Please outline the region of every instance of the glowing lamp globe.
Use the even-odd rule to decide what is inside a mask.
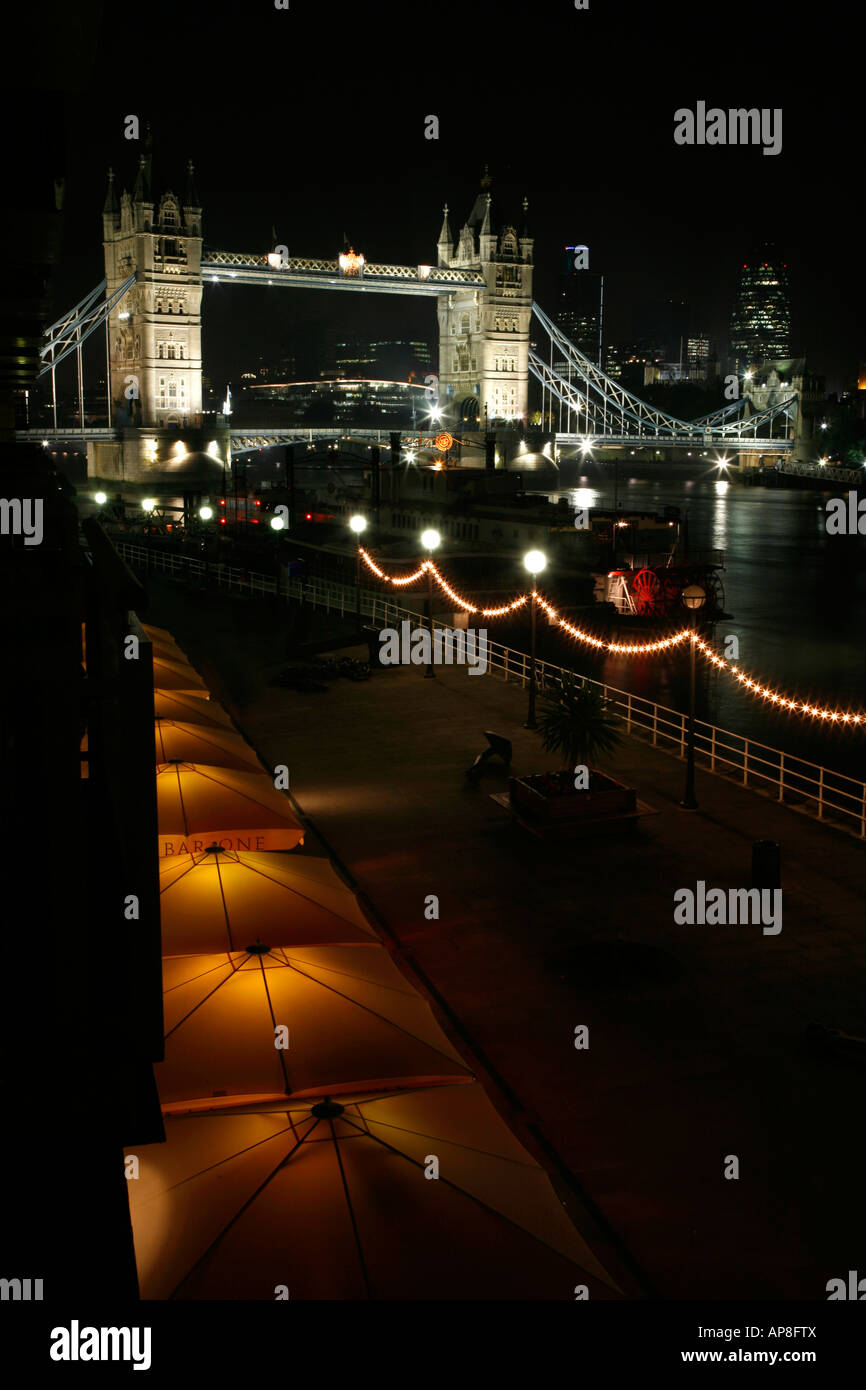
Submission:
[[[706,591],[701,585],[690,585],[682,591],[682,599],[684,606],[688,609],[693,611],[701,608],[704,604],[706,600]]]
[[[525,555],[523,563],[528,572],[534,576],[541,573],[546,568],[547,560],[542,551],[532,550]]]
[[[421,536],[421,542],[424,547],[431,551],[437,548],[441,541],[441,536],[435,529],[426,529]]]

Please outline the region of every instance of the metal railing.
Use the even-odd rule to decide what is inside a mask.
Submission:
[[[818,819],[830,819],[866,839],[866,783],[701,720],[695,720],[695,758],[707,772],[733,778],[746,787],[768,791],[779,801],[797,809],[813,809]],[[162,552],[114,539],[119,554],[131,565],[180,577],[186,576],[234,591],[293,600],[345,616],[356,614],[357,595],[355,586],[321,578],[292,578],[282,570],[279,580],[236,567],[210,564],[196,558]],[[586,683],[596,687],[625,727],[626,735],[644,737],[651,745],[682,759],[686,753],[688,715],[614,686],[585,677]],[[376,591],[362,588],[360,609],[370,631],[396,626],[404,619],[422,621],[419,612]],[[531,659],[525,653],[488,640],[487,673],[527,686]],[[541,694],[557,686],[566,668],[541,660],[536,660],[536,683]],[[434,630],[454,631],[454,625],[434,619]]]

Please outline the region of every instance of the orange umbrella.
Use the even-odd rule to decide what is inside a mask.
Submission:
[[[184,659],[186,659],[185,654],[172,633],[165,629],[154,625],[147,624],[143,624],[144,630],[154,644],[161,644],[172,647],[181,653]]]
[[[172,661],[183,664],[191,665],[188,657],[184,651],[173,642],[160,639],[152,639],[152,651],[154,658]]]
[[[255,753],[238,733],[203,725],[162,719],[155,723],[156,762],[163,763],[179,761],[263,772],[262,766]]]
[[[154,656],[153,665],[154,686],[161,689],[189,693],[199,691],[205,694],[209,693],[203,680],[189,663],[162,658]]]
[[[245,1094],[277,1098],[322,1092],[349,1083],[379,1090],[396,1086],[407,1078],[429,1084],[470,1073],[438,1025],[429,1005],[398,969],[382,945],[271,948],[268,941],[226,954],[168,957],[163,960],[165,1060],[155,1068],[160,1097],[164,1103]]]
[[[213,843],[234,850],[287,850],[303,842],[303,829],[292,813],[288,800],[265,774],[197,764],[170,763],[158,765],[156,777],[160,855],[201,853]]]
[[[219,703],[209,698],[209,692],[203,689],[193,694],[188,694],[175,690],[167,690],[158,686],[154,691],[154,712],[157,719],[164,718],[181,722],[207,724],[235,731],[235,727],[229,716]]]
[[[249,853],[217,850],[198,855],[180,855],[160,860],[160,894],[163,955],[176,955],[233,951],[259,939],[275,946],[378,943],[378,937],[363,916],[356,899],[325,858],[297,854]]]
[[[616,1300],[622,1293],[575,1225],[544,1171],[507,1128],[477,1082],[372,1096],[347,1089],[322,1098],[290,1099],[245,1112],[234,1098],[166,1108],[166,1143],[138,1149],[141,1177],[128,1185],[142,1298],[201,1300],[273,1300],[279,1287],[293,1300],[560,1300],[573,1302],[577,1285],[586,1285],[591,1300]],[[431,1156],[438,1161],[438,1178],[429,1178]]]

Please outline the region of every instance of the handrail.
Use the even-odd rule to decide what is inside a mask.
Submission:
[[[866,783],[705,721],[695,720],[695,750],[706,771],[716,775],[736,775],[745,787],[759,782],[777,790],[779,802],[815,804],[818,820],[829,815],[855,821],[859,837],[866,838]],[[356,586],[320,578],[290,578],[284,569],[278,579],[246,570],[155,550],[112,537],[117,552],[131,564],[176,575],[187,574],[225,588],[301,602],[350,615],[356,611]],[[586,683],[599,689],[630,735],[637,733],[648,735],[653,746],[684,757],[688,715],[646,698],[585,676]],[[406,619],[425,622],[419,612],[394,601],[379,590],[360,589],[361,616],[371,619],[367,626],[373,631]],[[488,639],[487,671],[526,686],[529,678],[529,659],[526,654]],[[566,669],[548,661],[536,660],[536,681],[541,692],[557,683]],[[452,625],[434,619],[434,629],[454,630]]]

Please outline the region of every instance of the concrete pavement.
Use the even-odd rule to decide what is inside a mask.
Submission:
[[[297,802],[415,970],[501,1086],[515,1120],[557,1155],[600,1216],[612,1244],[619,1239],[634,1262],[632,1293],[657,1291],[663,1298],[826,1298],[826,1280],[863,1265],[866,1222],[862,1200],[861,1074],[852,1063],[817,1059],[802,1040],[810,1020],[866,1035],[866,935],[863,931],[866,854],[858,842],[725,780],[698,771],[698,813],[680,811],[684,764],[633,739],[602,763],[661,813],[642,822],[637,837],[541,843],[514,824],[489,795],[507,784],[492,762],[475,790],[463,776],[491,728],[513,740],[515,774],[555,768],[536,735],[522,729],[526,697],[517,687],[443,667],[432,682],[417,668],[380,669],[367,684],[336,680],[325,694],[301,694],[268,684],[283,664],[285,612],[237,599],[195,597],[155,581],[149,619],[172,630],[268,767],[286,762]],[[677,925],[673,893],[703,878],[709,887],[750,887],[750,844],[759,837],[782,841],[783,928],[771,937],[757,925]],[[589,1049],[574,1049],[575,1027],[589,1026]],[[430,894],[439,898],[439,920],[424,917]],[[732,1155],[739,1160],[739,1179],[725,1179]]]

